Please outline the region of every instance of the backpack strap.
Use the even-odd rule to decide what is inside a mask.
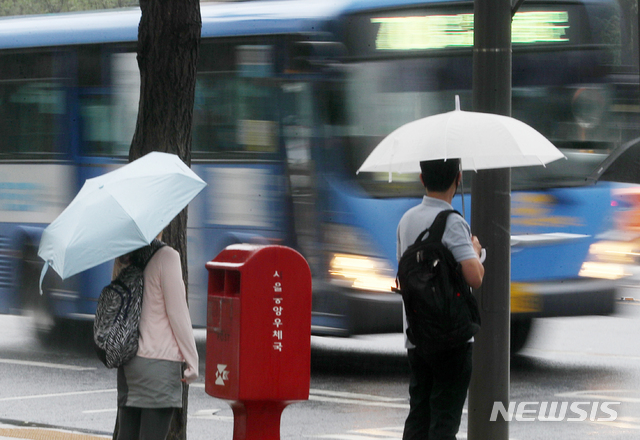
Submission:
[[[423,238],[428,231],[429,233],[428,240],[434,242],[441,241],[446,227],[446,223],[447,219],[450,214],[455,213],[461,216],[461,214],[456,210],[450,209],[452,210],[444,210],[438,213],[434,220],[432,224],[421,233],[417,238],[415,242],[416,244],[420,242]]]

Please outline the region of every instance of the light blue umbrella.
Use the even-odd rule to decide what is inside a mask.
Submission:
[[[46,262],[41,277],[41,283],[48,266],[52,268],[64,279],[149,244],[170,222],[207,184],[201,179],[174,154],[152,152],[116,170],[86,181],[77,195],[63,212],[44,230],[37,254]]]

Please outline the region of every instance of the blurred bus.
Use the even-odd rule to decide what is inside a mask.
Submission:
[[[396,176],[390,185],[384,175],[354,172],[381,138],[408,121],[453,109],[454,95],[461,95],[463,109],[471,109],[473,21],[473,2],[410,0],[283,0],[202,4],[202,34],[193,123],[192,167],[209,185],[190,206],[188,231],[189,299],[194,326],[206,326],[207,261],[233,243],[271,243],[291,246],[307,257],[314,279],[312,330],[314,334],[344,336],[364,333],[401,332],[401,297],[389,291],[395,276],[395,229],[402,214],[424,194],[416,175]],[[7,18],[0,20],[0,313],[31,313],[45,330],[68,320],[92,320],[100,290],[110,279],[109,263],[61,281],[50,270],[42,297],[36,291],[41,262],[36,254],[42,229],[58,215],[86,180],[125,163],[135,126],[139,96],[136,44],[140,11],[136,8],[98,12]],[[584,186],[584,179],[611,148],[625,139],[608,110],[615,99],[607,72],[619,50],[619,14],[614,0],[525,1],[513,21],[513,116],[537,128],[567,154],[568,161],[513,172],[512,267],[513,348],[523,345],[532,317],[611,313],[615,283],[600,271],[580,271],[596,236],[610,227],[614,210],[608,185]],[[453,203],[460,210],[460,196]]]

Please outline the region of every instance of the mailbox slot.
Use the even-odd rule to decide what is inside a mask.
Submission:
[[[241,275],[239,271],[219,269],[210,269],[209,280],[209,295],[215,294],[216,295],[236,295],[240,293],[240,283]]]
[[[240,272],[236,271],[226,271],[225,280],[224,293],[228,295],[236,295],[240,293],[240,281],[241,277]]]

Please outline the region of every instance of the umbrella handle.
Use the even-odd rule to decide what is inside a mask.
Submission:
[[[43,281],[49,266],[49,262],[45,262],[45,263],[41,272],[39,283],[39,292],[41,296],[43,294],[42,285]]]

